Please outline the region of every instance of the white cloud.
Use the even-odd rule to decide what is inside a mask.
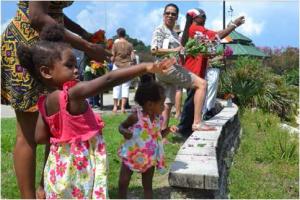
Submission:
[[[263,21],[260,22],[256,21],[246,13],[240,13],[236,16],[233,16],[233,20],[237,18],[239,16],[245,16],[245,23],[238,28],[237,30],[247,36],[256,36],[261,34],[263,30],[265,22]],[[222,30],[223,25],[223,21],[219,18],[215,18],[212,22],[211,24],[212,30]]]
[[[87,5],[76,17],[76,22],[89,31],[94,32],[100,28],[106,30],[107,37],[111,37],[116,35],[116,29],[120,27],[124,27],[130,37],[135,38],[142,41],[147,45],[151,44],[152,33],[157,26],[161,24],[163,19],[162,17],[164,8],[153,9],[149,11],[147,2],[134,2],[139,4],[133,8],[132,2],[122,3],[114,3],[96,2],[92,2]],[[185,16],[181,14],[179,17],[178,22],[181,26],[182,30],[184,27],[184,23]],[[106,8],[106,14],[104,13]]]
[[[76,22],[89,31],[94,32],[100,28],[105,30],[107,37],[111,37],[116,35],[116,30],[120,27],[124,27],[129,35],[134,38],[136,38],[145,42],[149,43],[149,31],[154,27],[159,24],[159,19],[158,15],[159,11],[154,11],[149,14],[144,11],[145,5],[147,3],[139,2],[135,2],[140,4],[133,9],[132,8],[132,2],[117,3],[101,2],[92,2],[87,5],[76,17]],[[151,30],[150,32],[150,39],[151,37]]]
[[[265,22],[263,21],[259,22],[255,20],[251,17],[249,16],[245,13],[241,13],[237,16],[245,16],[245,23],[239,28],[241,32],[245,34],[246,35],[251,36],[260,35],[262,33],[264,26]]]
[[[211,24],[212,30],[221,30],[223,26],[223,22],[219,19],[214,19]]]
[[[277,8],[278,7],[272,7],[272,10],[270,10],[270,2],[261,2],[257,1],[253,2],[247,1],[243,2],[239,1],[226,1],[226,24],[232,19],[233,20],[240,16],[245,16],[245,23],[236,30],[248,36],[257,36],[261,35],[265,27],[266,22],[264,19],[268,16],[272,15]],[[214,9],[213,5],[205,5],[200,4],[206,12],[208,17],[208,24],[206,24],[206,27],[213,30],[223,30],[223,17],[222,12],[218,11]],[[230,15],[229,10],[229,6],[233,7],[232,18]],[[218,8],[223,8],[221,4],[218,3]],[[215,4],[215,8],[216,6],[217,4]]]
[[[2,34],[12,19],[7,20],[6,22],[2,23],[0,29],[1,27],[0,31],[1,29],[1,34]]]

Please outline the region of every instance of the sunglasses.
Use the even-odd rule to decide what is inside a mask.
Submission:
[[[177,13],[171,12],[163,12],[165,13],[163,14],[168,16],[169,15],[173,16],[177,16]]]
[[[206,19],[206,15],[205,14],[201,14],[196,17],[200,17]]]

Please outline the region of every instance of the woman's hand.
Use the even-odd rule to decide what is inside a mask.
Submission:
[[[239,17],[232,22],[237,26],[239,26],[244,23],[245,23],[245,17],[243,16],[241,16]]]
[[[154,73],[163,73],[167,72],[168,68],[170,67],[176,63],[176,59],[174,58],[170,58],[168,59],[164,59],[161,61],[153,63],[150,63],[146,66],[147,72]]]
[[[85,52],[87,56],[93,60],[95,60],[99,62],[108,61],[110,60],[110,58],[112,55],[108,50],[104,49],[101,45],[97,44],[89,43],[87,48]]]
[[[174,52],[181,52],[182,49],[183,51],[184,47],[180,45],[180,46],[173,49]]]

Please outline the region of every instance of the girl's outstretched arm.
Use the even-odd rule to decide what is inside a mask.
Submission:
[[[86,81],[80,82],[73,87],[69,91],[69,101],[82,101],[89,97],[94,96],[115,86],[125,82],[132,79],[137,76],[139,76],[147,72],[154,73],[161,73],[166,72],[169,67],[176,63],[176,59],[166,59],[158,63],[143,63],[126,68],[122,68],[117,70],[112,71],[102,76],[97,78],[90,81]]]

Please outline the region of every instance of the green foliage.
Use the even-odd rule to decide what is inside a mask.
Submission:
[[[262,48],[262,50],[270,57],[265,61],[266,66],[270,67],[276,74],[283,75],[288,71],[292,69],[298,69],[299,67],[299,49],[297,48],[292,47],[282,48],[276,48],[272,49],[267,47]]]
[[[299,68],[295,68],[293,69],[287,70],[285,74],[284,73],[284,78],[286,82],[288,85],[292,85],[299,86]]]
[[[266,112],[270,112],[275,113],[283,119],[289,121],[293,120],[293,116],[296,112],[298,105],[298,93],[294,87],[287,85],[283,77],[273,73],[271,69],[263,66],[262,61],[246,57],[240,57],[234,62],[233,66],[222,73],[220,78],[221,82],[220,85],[219,96],[223,96],[224,94],[231,93],[235,95],[234,101],[238,104],[241,109],[248,107],[254,107],[259,108]]]
[[[200,43],[195,39],[189,39],[185,46],[185,53],[186,55],[190,55],[194,57],[195,57],[200,53],[207,53],[207,47],[204,43]]]
[[[231,167],[229,175],[229,182],[230,198],[235,199],[267,199],[271,198],[276,199],[299,199],[299,174],[298,170],[299,160],[299,153],[297,150],[299,146],[298,136],[289,134],[287,131],[282,130],[277,126],[280,122],[279,118],[274,115],[265,113],[260,110],[251,111],[250,109],[245,109],[241,117],[241,122],[243,129],[242,139],[237,153],[234,158],[232,167]]]

